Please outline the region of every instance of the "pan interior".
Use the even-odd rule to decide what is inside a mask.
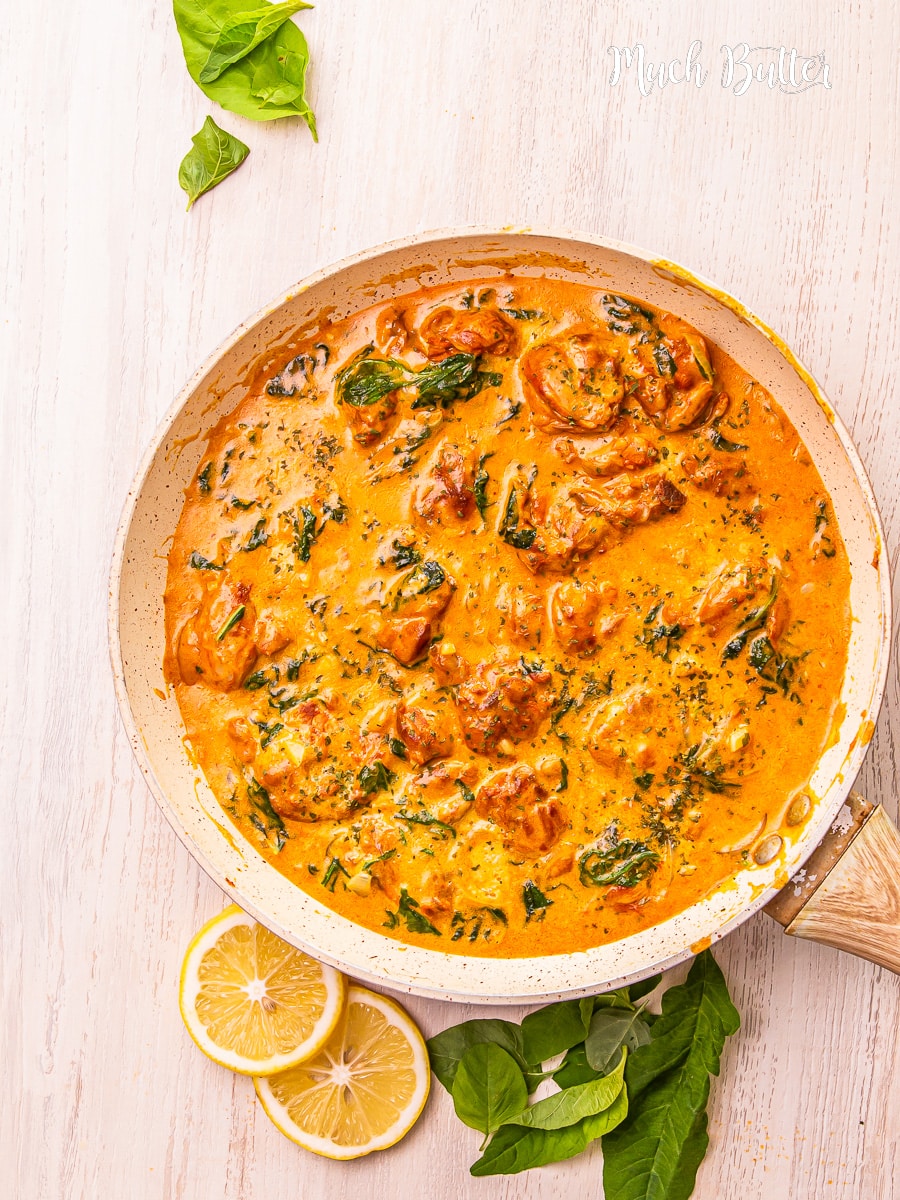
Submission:
[[[809,375],[775,339],[735,302],[673,266],[616,244],[551,233],[464,231],[398,243],[348,261],[311,278],[237,331],[183,390],[146,457],[126,504],[113,569],[110,603],[111,646],[119,701],[139,762],[167,818],[192,853],[234,900],[291,942],[360,977],[419,994],[500,1003],[582,993],[647,975],[684,958],[728,931],[762,905],[811,852],[840,807],[855,777],[883,690],[889,611],[879,525],[870,489],[851,443]],[[829,491],[851,563],[852,629],[841,701],[846,713],[835,741],[822,756],[810,785],[818,801],[812,817],[769,865],[745,871],[714,894],[662,924],[622,940],[574,954],[528,959],[477,959],[404,945],[362,928],[324,907],[271,867],[235,829],[186,753],[180,712],[162,676],[167,539],[177,523],[186,487],[198,466],[205,432],[240,400],[257,368],[283,364],[302,330],[314,326],[324,308],[336,319],[378,300],[435,283],[508,276],[547,275],[633,295],[677,313],[718,344],[774,395],[802,437]]]

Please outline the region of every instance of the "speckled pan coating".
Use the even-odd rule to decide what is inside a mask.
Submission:
[[[399,990],[451,1000],[504,1004],[578,995],[635,980],[674,964],[728,933],[765,903],[805,861],[838,813],[857,773],[884,691],[890,640],[890,592],[881,525],[871,488],[849,436],[810,374],[768,328],[731,297],[672,263],[634,248],[588,235],[549,230],[472,228],[439,232],[384,245],[314,274],[236,330],[181,391],[144,458],[125,503],[110,578],[109,627],[112,664],[122,716],[140,766],[167,819],[192,854],[233,900],[285,939],[355,976]],[[508,271],[521,276],[544,274],[630,294],[680,315],[714,341],[772,392],[802,436],[828,489],[851,562],[852,630],[842,701],[847,710],[836,742],[822,755],[810,788],[818,800],[811,817],[769,865],[752,869],[672,919],[620,941],[572,954],[529,959],[471,958],[403,944],[352,923],[317,902],[269,865],[232,825],[183,747],[184,730],[175,697],[163,680],[165,553],[182,508],[184,490],[198,466],[206,431],[239,401],[252,365],[265,361],[325,307],[333,306],[334,319],[381,299],[437,283],[498,276]]]

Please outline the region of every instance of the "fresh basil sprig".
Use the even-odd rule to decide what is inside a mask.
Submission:
[[[308,44],[301,30],[289,19],[291,14],[312,6],[306,3],[267,4],[248,0],[173,0],[174,16],[189,73],[202,92],[224,108],[252,120],[263,121],[300,115],[317,141],[315,118],[305,96],[306,74],[309,58]]]
[[[470,1170],[474,1176],[510,1174],[573,1157],[598,1138],[603,1138],[605,1200],[685,1200],[692,1192],[697,1169],[708,1144],[705,1113],[712,1073],[717,1075],[724,1040],[740,1026],[719,967],[707,949],[695,961],[685,983],[667,990],[658,1017],[639,1004],[660,981],[659,977],[594,997],[551,1004],[528,1015],[520,1025],[497,1019],[468,1021],[452,1027],[428,1041],[432,1070],[451,1095],[459,1118],[491,1137]],[[540,1064],[564,1051],[566,1056],[551,1075],[560,1090],[529,1106],[526,1098],[549,1073]]]
[[[199,196],[212,189],[241,165],[250,152],[245,144],[218,126],[211,117],[207,117],[200,131],[192,137],[193,147],[181,162],[178,177],[179,184],[188,196],[188,211]]]

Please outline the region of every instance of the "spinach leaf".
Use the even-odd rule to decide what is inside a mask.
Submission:
[[[421,562],[421,555],[415,548],[413,544],[403,544],[399,540],[395,539],[392,543],[393,554],[391,556],[391,560],[396,568],[401,569],[408,566],[413,566]]]
[[[499,386],[503,375],[478,370],[479,355],[459,353],[440,362],[415,369],[398,359],[379,359],[371,357],[372,347],[367,347],[337,374],[337,402],[355,407],[368,407],[378,403],[394,391],[408,387],[417,392],[411,408],[447,407],[456,400],[469,400],[486,386]]]
[[[487,1043],[496,1044],[509,1053],[523,1072],[527,1070],[523,1052],[522,1032],[518,1025],[501,1019],[492,1018],[469,1020],[450,1027],[427,1041],[432,1072],[448,1092],[452,1090],[459,1064],[467,1050],[472,1046]]]
[[[359,786],[364,795],[371,795],[383,790],[388,790],[396,778],[395,772],[390,771],[381,760],[368,764],[360,769],[358,776]]]
[[[546,909],[553,904],[529,878],[523,886],[523,902],[526,913],[526,923],[536,915],[542,918]]]
[[[748,445],[734,442],[727,439],[722,435],[718,428],[714,426],[708,430],[708,439],[717,450],[728,452],[736,452],[749,449]]]
[[[174,15],[188,70],[193,80],[209,98],[228,110],[253,120],[263,121],[298,115],[304,119],[315,141],[317,137],[314,115],[305,97],[306,72],[309,58],[307,42],[301,31],[291,20],[287,20],[241,57],[223,68],[215,79],[204,81],[200,77],[228,23],[240,16],[239,0],[173,0]],[[259,11],[267,6],[259,4]]]
[[[410,897],[405,886],[401,886],[397,915],[405,920],[408,931],[416,933],[426,933],[441,936],[440,932],[419,910],[419,902]]]
[[[586,1059],[589,1066],[602,1075],[606,1075],[617,1060],[624,1045],[633,1051],[650,1041],[650,1030],[639,1011],[615,1008],[604,1008],[595,1012],[591,1020],[590,1029],[584,1043]]]
[[[195,551],[190,555],[189,562],[189,566],[194,569],[203,570],[222,571],[225,567],[210,561],[197,551]]]
[[[268,539],[266,528],[267,523],[265,518],[261,518],[255,525],[246,544],[242,549],[246,552],[253,551],[266,543]]]
[[[508,496],[500,529],[500,534],[503,540],[517,549],[529,549],[535,541],[536,535],[536,530],[527,528],[519,529],[519,512],[516,488],[512,487]]]
[[[631,1001],[635,1002],[641,999],[652,991],[658,986],[662,979],[662,974],[656,974],[629,986],[628,993]]]
[[[188,211],[199,196],[214,188],[240,166],[250,153],[248,146],[218,126],[208,115],[199,132],[192,136],[192,148],[183,159],[179,167],[178,180],[180,186],[188,196]]]
[[[301,505],[299,509],[300,517],[293,513],[291,519],[294,531],[293,548],[297,556],[301,561],[306,562],[310,560],[312,544],[318,536],[317,523],[314,512],[307,506]]]
[[[522,1022],[523,1052],[528,1062],[543,1062],[585,1040],[591,1020],[592,1002],[585,1008],[578,999],[550,1004],[526,1016]]]
[[[349,873],[338,858],[332,856],[327,869],[321,881],[322,886],[333,893],[340,873],[349,879]]]
[[[476,506],[480,516],[484,521],[489,504],[486,490],[490,477],[484,466],[486,460],[493,456],[491,452],[480,456],[474,483],[474,494]]]
[[[255,10],[239,11],[225,21],[204,65],[199,72],[199,82],[210,83],[216,80],[227,67],[245,57],[258,45],[272,35],[286,21],[299,10],[313,7],[302,0],[294,3],[268,4]]]
[[[502,1174],[516,1174],[532,1168],[567,1160],[584,1151],[590,1143],[616,1127],[624,1120],[628,1110],[627,1094],[624,1088],[606,1111],[559,1130],[534,1129],[510,1124],[502,1126],[494,1136],[481,1158],[469,1168],[472,1176],[485,1176]]]
[[[552,1076],[553,1080],[561,1088],[570,1088],[590,1081],[600,1077],[600,1073],[596,1071],[588,1064],[583,1042],[568,1050],[562,1062]]]
[[[247,781],[248,800],[256,811],[250,813],[250,821],[263,835],[276,853],[282,849],[288,836],[283,820],[272,806],[268,792],[251,773]]]
[[[650,1042],[629,1056],[625,1077],[632,1104],[627,1120],[604,1140],[604,1189],[607,1200],[685,1200],[692,1193],[697,1169],[708,1144],[706,1109],[711,1075],[718,1075],[724,1039],[738,1030],[740,1019],[729,997],[723,976],[708,949],[696,958],[685,983],[669,989],[662,998],[662,1014],[652,1028]]]
[[[573,1157],[582,1151],[593,1141],[619,1126],[628,1113],[628,1096],[620,1077],[611,1076],[554,1095],[528,1109],[513,1123],[507,1123],[498,1130],[482,1156],[469,1170],[473,1176],[519,1173],[524,1170]],[[552,1122],[565,1119],[568,1109],[573,1113],[586,1108],[594,1108],[605,1099],[611,1090],[612,1094],[604,1108],[559,1127]],[[574,1102],[566,1099],[571,1092],[581,1092],[585,1091]],[[549,1101],[557,1102],[555,1108],[548,1108],[534,1116]],[[532,1122],[547,1122],[547,1124],[525,1124],[526,1117]],[[593,1095],[586,1089],[598,1089]]]
[[[624,1075],[627,1052],[622,1050],[616,1067],[608,1075],[560,1091],[549,1096],[503,1123],[548,1130],[560,1129],[605,1111],[612,1105],[624,1088]]]
[[[645,843],[629,839],[619,839],[616,825],[612,824],[598,843],[586,850],[579,860],[579,879],[584,886],[604,886],[633,887],[647,878],[658,866],[661,857]]]
[[[456,1114],[463,1123],[486,1134],[492,1133],[509,1118],[519,1113],[526,1107],[528,1094],[522,1071],[510,1054],[496,1043],[488,1042],[468,1047],[459,1063],[452,1089],[453,1104]]]
[[[432,828],[437,832],[441,840],[451,837],[456,838],[456,829],[451,825],[441,821],[425,810],[411,812],[404,810],[398,810],[396,814],[397,819],[411,825],[420,825]]]

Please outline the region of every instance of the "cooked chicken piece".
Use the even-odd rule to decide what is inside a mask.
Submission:
[[[256,756],[258,746],[257,735],[249,720],[243,717],[237,717],[230,720],[227,725],[227,733],[237,758],[244,763],[251,763]]]
[[[407,748],[409,761],[421,765],[435,758],[445,757],[452,752],[454,741],[452,733],[448,730],[441,730],[441,721],[439,715],[431,710],[417,705],[408,705],[403,700],[398,707],[396,720],[398,735]]]
[[[699,623],[716,626],[726,618],[733,617],[739,609],[757,596],[769,585],[771,576],[765,563],[737,564],[725,562],[720,567],[701,594],[695,605],[694,614]]]
[[[735,497],[755,487],[748,474],[745,461],[731,453],[721,453],[711,452],[701,457],[695,454],[684,455],[681,459],[680,465],[686,476],[696,487],[710,491],[717,496],[727,495]]]
[[[649,472],[639,475],[621,474],[600,488],[573,490],[573,494],[580,500],[586,510],[599,513],[613,525],[622,529],[646,523],[681,509],[687,499],[662,472]]]
[[[713,373],[706,344],[702,337],[687,324],[668,314],[663,314],[658,321],[665,334],[660,340],[637,347],[637,358],[644,372],[634,393],[644,411],[657,427],[667,433],[688,428],[703,419],[713,396]]]
[[[496,309],[484,308],[469,310],[456,310],[443,306],[430,314],[419,327],[418,335],[423,351],[429,359],[438,360],[446,357],[455,352],[463,352],[475,354],[486,353],[498,355],[515,354],[517,340],[515,329],[505,316]]]
[[[569,572],[572,564],[587,558],[595,551],[605,549],[611,530],[608,522],[582,505],[577,489],[564,487],[555,492],[538,490],[533,484],[522,489],[521,515],[517,532],[533,530],[535,535],[530,542],[522,547],[523,557],[532,571],[538,573],[545,570]]]
[[[447,520],[462,520],[471,514],[475,506],[474,473],[471,463],[467,462],[457,446],[445,441],[441,446],[433,466],[414,495],[413,510],[427,521],[442,524]]]
[[[424,873],[417,898],[420,910],[429,918],[436,918],[448,915],[453,911],[454,886],[447,874],[439,869],[433,869]]]
[[[569,823],[565,808],[555,796],[549,796],[531,767],[525,764],[518,764],[513,767],[496,772],[479,789],[474,803],[478,815],[493,822],[500,827],[515,854],[531,857],[546,853],[557,841]]]
[[[595,713],[588,726],[588,749],[598,763],[617,773],[624,764],[642,770],[651,765],[654,753],[645,733],[653,706],[651,694],[636,686],[626,690],[600,707]]]
[[[568,430],[575,428],[600,434],[611,428],[618,416],[625,395],[618,354],[601,332],[590,326],[577,326],[552,340],[530,348],[523,356],[519,364],[535,426],[547,430]]]
[[[283,625],[269,615],[262,615],[257,619],[254,631],[254,641],[260,653],[269,656],[274,655],[287,646],[292,639],[289,630]]]
[[[400,663],[409,666],[421,659],[435,634],[432,623],[424,618],[417,617],[408,619],[401,618],[385,620],[376,632],[375,639],[378,647],[387,651]]]
[[[774,600],[766,619],[765,630],[766,636],[775,647],[790,623],[790,603],[786,595],[780,593]]]
[[[556,879],[569,872],[574,865],[575,853],[573,846],[563,843],[554,847],[539,863],[542,877],[548,880]]]
[[[571,439],[558,439],[552,447],[566,463],[575,464],[588,475],[599,477],[611,476],[627,470],[636,470],[657,462],[660,451],[648,440],[637,433],[612,439],[595,450],[581,451]]]
[[[226,692],[240,687],[259,655],[254,638],[256,611],[250,599],[250,584],[232,581],[226,572],[219,576],[204,581],[204,591],[198,610],[183,626],[178,641],[177,658],[180,675],[186,685],[202,683],[216,690]]]
[[[540,598],[522,586],[504,583],[496,595],[496,605],[503,618],[503,629],[516,642],[523,645],[533,646],[538,643],[544,621],[544,606]]]
[[[438,564],[431,560],[418,565],[400,579],[390,590],[385,599],[383,615],[379,616],[374,636],[376,644],[390,653],[401,663],[409,666],[420,658],[429,644],[439,634],[439,620],[449,604],[456,586]]]
[[[553,703],[552,678],[550,672],[541,670],[526,672],[518,662],[480,663],[466,681],[456,687],[454,696],[465,742],[473,751],[493,754],[504,739],[516,742],[534,736]]]
[[[343,404],[340,409],[344,414],[355,441],[363,446],[369,446],[380,440],[390,427],[398,402],[398,392],[391,392],[370,404],[361,405]]]
[[[407,324],[407,314],[400,308],[393,306],[387,306],[380,311],[376,320],[375,337],[375,342],[377,349],[389,358],[403,353],[409,345],[411,334]]]
[[[363,868],[386,894],[395,899],[398,894],[398,872],[395,860],[395,854],[400,842],[400,832],[397,825],[379,813],[366,813],[359,819],[359,848],[363,856]]]
[[[520,524],[534,529],[536,535],[523,554],[531,569],[537,573],[543,570],[568,571],[573,563],[605,550],[612,544],[621,540],[621,531],[667,515],[680,509],[686,500],[684,496],[661,471],[635,476],[624,474],[599,487],[565,486],[554,492],[540,491],[532,484],[525,493]]]
[[[449,642],[443,642],[438,645],[434,646],[429,653],[429,659],[435,679],[440,686],[446,686],[460,683],[466,678],[469,672],[469,666],[456,650],[455,646]]]
[[[603,586],[590,583],[582,584],[574,580],[556,585],[550,600],[550,615],[555,637],[561,646],[571,654],[584,654],[592,652],[597,646],[596,620],[606,597]]]

